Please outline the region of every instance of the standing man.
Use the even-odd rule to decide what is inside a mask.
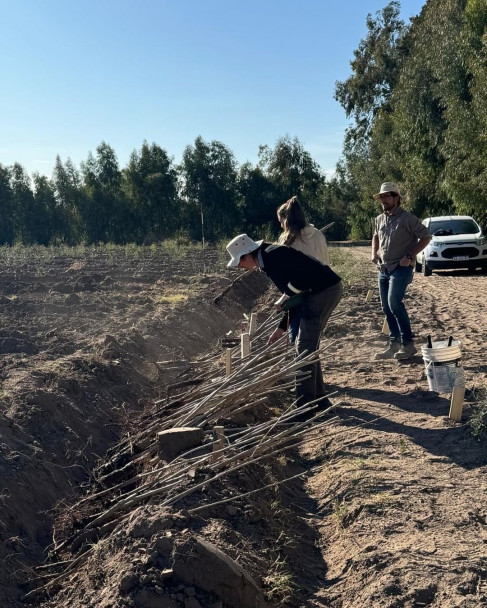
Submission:
[[[413,342],[410,320],[403,301],[407,287],[413,280],[413,265],[417,254],[423,250],[431,240],[429,232],[416,216],[401,207],[402,196],[397,185],[391,182],[381,183],[380,192],[374,195],[374,199],[379,201],[384,212],[375,218],[371,257],[372,262],[379,266],[378,282],[382,309],[386,317],[389,329],[389,342],[387,350],[375,354],[375,360],[388,359],[405,360],[418,352]]]

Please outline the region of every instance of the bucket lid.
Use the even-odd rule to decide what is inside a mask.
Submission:
[[[452,344],[448,347],[448,340],[436,341],[432,342],[432,348],[428,348],[427,344],[421,347],[423,358],[426,362],[446,362],[458,360],[462,357],[461,350],[461,340],[453,340]]]

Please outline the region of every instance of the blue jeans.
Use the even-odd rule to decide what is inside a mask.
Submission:
[[[412,266],[402,267],[398,265],[391,273],[385,269],[379,272],[378,282],[382,309],[386,317],[389,329],[389,338],[391,342],[399,342],[403,344],[411,342],[413,337],[410,320],[403,301],[407,287],[413,281],[413,270]]]

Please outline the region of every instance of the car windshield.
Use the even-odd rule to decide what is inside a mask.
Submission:
[[[443,236],[463,234],[475,234],[479,232],[479,228],[475,221],[471,219],[453,219],[451,220],[438,220],[430,222],[429,229],[430,234],[436,236]]]

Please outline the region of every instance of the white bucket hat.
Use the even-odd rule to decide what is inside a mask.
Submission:
[[[381,184],[380,191],[379,193],[373,195],[374,200],[378,200],[380,195],[386,193],[393,192],[397,194],[402,201],[402,196],[398,187],[395,183],[391,182],[385,182]]]
[[[254,241],[246,234],[242,234],[233,238],[226,247],[227,252],[229,253],[232,259],[228,262],[227,267],[234,267],[238,266],[241,256],[254,251],[259,248],[263,241],[264,240]]]

